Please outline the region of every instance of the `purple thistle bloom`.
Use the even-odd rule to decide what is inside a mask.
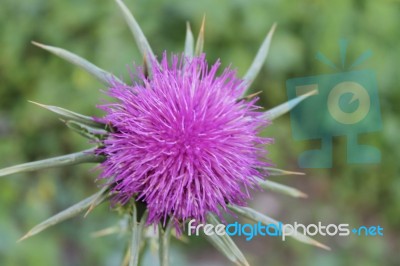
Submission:
[[[124,204],[133,197],[138,201],[143,201],[149,210],[148,223],[166,222],[167,217],[174,217],[175,222],[182,222],[188,219],[204,221],[207,214],[211,212],[221,216],[220,209],[226,210],[226,204],[245,205],[245,200],[250,198],[248,189],[256,187],[257,179],[265,177],[268,173],[260,172],[258,168],[269,166],[264,160],[266,153],[264,145],[270,143],[272,139],[259,137],[259,131],[269,123],[257,111],[256,98],[249,100],[239,99],[247,86],[242,80],[236,77],[236,72],[227,67],[219,77],[216,74],[220,64],[219,60],[209,69],[204,55],[190,59],[173,55],[170,64],[165,52],[159,67],[153,60],[151,77],[147,77],[139,69],[138,80],[132,85],[126,85],[113,80],[107,94],[118,101],[100,106],[106,113],[102,122],[112,125],[114,132],[109,135],[99,153],[106,155],[106,159],[102,166],[101,178],[106,179],[113,185],[114,202]]]

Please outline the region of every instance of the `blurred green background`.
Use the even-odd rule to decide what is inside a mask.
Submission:
[[[294,177],[277,177],[273,179],[299,188],[309,195],[308,199],[298,200],[271,193],[255,192],[251,205],[260,211],[287,223],[348,223],[352,225],[379,225],[384,227],[384,237],[316,237],[333,249],[329,252],[304,245],[290,239],[284,242],[273,238],[257,238],[248,243],[237,237],[238,243],[252,265],[400,265],[400,166],[399,118],[400,106],[400,76],[398,64],[400,60],[400,1],[369,1],[357,0],[319,1],[315,0],[301,1],[258,0],[186,1],[126,0],[149,40],[156,54],[182,51],[186,21],[190,21],[195,32],[199,29],[202,16],[206,14],[206,33],[205,50],[210,63],[220,57],[224,66],[233,65],[241,76],[247,70],[260,44],[274,21],[279,23],[266,65],[253,85],[252,90],[263,91],[260,104],[268,108],[287,100],[285,82],[290,78],[332,73],[328,67],[315,60],[316,51],[320,51],[335,62],[340,61],[338,41],[343,37],[349,41],[348,61],[352,61],[369,48],[374,55],[360,67],[375,70],[379,89],[383,127],[382,131],[362,136],[361,141],[379,147],[382,153],[382,163],[373,165],[347,165],[345,156],[346,138],[334,138],[334,168],[321,170],[305,169],[306,175]],[[85,72],[34,46],[29,42],[36,41],[65,48],[118,75],[126,76],[128,64],[143,62],[131,35],[113,1],[78,0],[64,1],[31,0],[27,1],[1,0],[0,19],[0,167],[31,161],[81,150],[90,146],[84,139],[65,128],[56,116],[29,103],[28,100],[60,106],[90,115],[101,114],[94,106],[102,100],[104,87]],[[91,166],[85,165],[10,176],[0,179],[0,265],[119,265],[127,239],[119,235],[92,239],[90,233],[118,222],[118,216],[105,203],[86,218],[79,217],[60,224],[22,243],[15,243],[31,227],[66,207],[93,193],[98,188],[94,181],[96,173]],[[305,148],[316,147],[319,143],[295,142],[291,136],[289,115],[285,115],[270,126],[266,133],[275,138],[275,143],[269,147],[271,160],[280,168],[298,170],[297,157]],[[230,265],[226,259],[203,240],[191,238],[189,244],[173,242],[172,265]],[[149,254],[146,265],[154,265]]]

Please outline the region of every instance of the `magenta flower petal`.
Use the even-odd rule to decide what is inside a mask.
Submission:
[[[263,178],[268,173],[261,173],[258,168],[269,165],[264,159],[266,154],[264,144],[270,143],[272,139],[260,137],[258,132],[268,124],[261,116],[255,103],[257,99],[248,100],[238,99],[247,86],[237,77],[235,72],[227,67],[220,76],[216,76],[220,65],[219,60],[209,69],[204,55],[190,59],[173,55],[170,64],[164,52],[160,69],[153,63],[152,76],[146,78],[142,73],[138,75],[139,81],[134,81],[134,85],[130,86],[113,81],[107,94],[118,101],[100,106],[106,113],[102,121],[111,125],[115,130],[104,142],[104,147],[98,151],[106,156],[106,161],[101,165],[102,171],[100,178],[106,179],[113,184],[114,202],[124,204],[133,197],[144,202],[149,210],[148,223],[165,222],[166,218],[172,216],[179,221],[190,219],[204,221],[208,212],[220,215],[220,208],[225,210],[227,204],[245,205],[245,201],[250,197],[247,189],[256,187],[257,178]]]

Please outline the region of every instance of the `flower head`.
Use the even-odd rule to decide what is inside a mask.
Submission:
[[[165,52],[159,67],[153,60],[151,77],[147,77],[141,72],[138,76],[139,80],[130,86],[117,82],[112,82],[108,94],[119,101],[100,106],[107,112],[102,122],[112,125],[115,130],[104,142],[104,146],[99,152],[105,155],[107,159],[102,164],[103,171],[101,177],[114,183],[115,201],[124,204],[132,197],[145,202],[149,211],[148,223],[158,222],[172,216],[180,222],[190,218],[204,221],[208,212],[220,214],[219,207],[225,209],[227,204],[243,205],[249,196],[248,189],[253,187],[262,174],[257,168],[269,165],[263,159],[266,153],[263,144],[269,143],[271,139],[259,137],[259,132],[267,123],[265,118],[261,118],[261,112],[257,112],[256,98],[250,100],[240,99],[247,84],[237,77],[235,72],[227,67],[220,76],[216,75],[221,63],[217,61],[209,70],[204,54],[190,59],[173,55],[170,64]]]

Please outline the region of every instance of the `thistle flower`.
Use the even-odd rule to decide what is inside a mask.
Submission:
[[[266,176],[258,170],[269,165],[261,160],[265,157],[265,149],[262,144],[270,143],[270,139],[258,137],[259,130],[268,123],[255,104],[256,98],[249,101],[240,98],[246,88],[244,82],[237,78],[234,71],[226,69],[220,77],[215,76],[221,62],[217,62],[208,70],[205,54],[192,58],[173,56],[170,65],[165,52],[160,67],[154,62],[151,69],[152,77],[145,77],[142,72],[139,76],[140,82],[131,86],[116,82],[112,83],[108,94],[117,99],[119,103],[109,103],[101,107],[108,114],[100,121],[112,125],[115,131],[104,142],[104,147],[99,150],[99,154],[104,154],[107,159],[102,163],[103,171],[101,177],[109,179],[115,193],[115,200],[124,204],[137,194],[136,200],[144,200],[149,211],[148,223],[157,223],[171,216],[180,221],[194,219],[204,222],[208,213],[220,213],[219,207],[225,210],[228,204],[243,205],[249,197],[248,188],[254,187],[259,179]]]
[[[269,175],[301,174],[271,167],[265,158],[265,144],[271,143],[271,139],[258,136],[261,129],[315,92],[311,92],[264,112],[256,105],[257,97],[245,94],[260,70],[267,56],[275,25],[271,29],[261,46],[251,66],[243,78],[238,78],[233,70],[227,68],[218,77],[217,72],[220,66],[219,60],[209,68],[203,49],[204,39],[204,18],[195,46],[193,34],[187,26],[184,55],[172,55],[169,60],[166,51],[158,62],[138,24],[121,0],[115,0],[132,32],[146,63],[144,68],[136,70],[135,78],[128,84],[115,76],[74,54],[63,49],[37,43],[33,43],[84,69],[104,83],[108,89],[106,93],[116,100],[99,106],[105,113],[105,117],[95,118],[76,113],[60,107],[37,104],[61,116],[67,126],[95,143],[96,147],[88,150],[62,156],[1,169],[0,176],[82,163],[99,163],[102,170],[100,178],[108,181],[98,192],[48,219],[31,229],[21,240],[34,235],[53,225],[86,211],[86,215],[103,201],[111,200],[115,208],[121,208],[124,227],[112,227],[96,233],[97,236],[121,231],[131,234],[130,246],[126,254],[125,264],[138,265],[139,250],[144,247],[143,242],[158,240],[158,245],[161,265],[168,265],[169,236],[179,231],[188,219],[217,224],[224,213],[229,211],[267,225],[277,221],[246,206],[252,189],[258,187],[279,192],[296,197],[307,196],[296,189],[264,179]],[[244,256],[229,236],[212,235],[205,237],[230,260],[240,265],[249,265]],[[298,232],[290,236],[302,242],[327,249],[324,245]],[[143,232],[148,227],[157,228],[159,234],[148,239]]]

